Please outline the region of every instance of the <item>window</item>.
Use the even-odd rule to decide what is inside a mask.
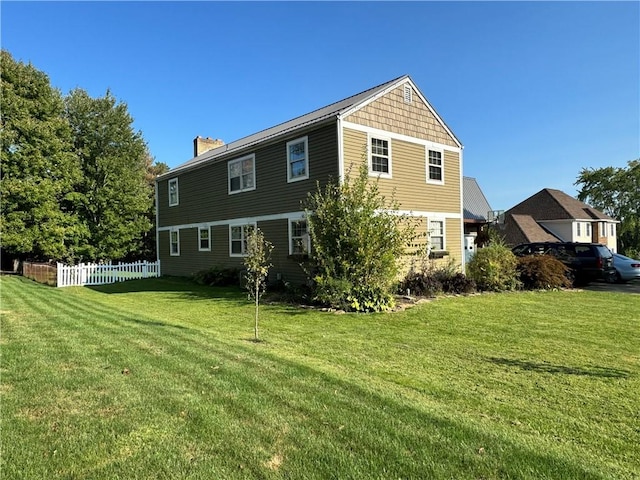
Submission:
[[[581,236],[581,223],[579,222],[576,223],[577,229],[577,236]]]
[[[432,250],[445,250],[445,241],[444,220],[431,220],[429,223],[429,238]]]
[[[171,230],[170,233],[170,255],[173,256],[179,256],[180,254],[179,230]]]
[[[169,206],[175,206],[179,204],[178,180],[179,179],[174,178],[168,181],[168,188]]]
[[[442,151],[428,150],[428,173],[427,178],[429,182],[443,183],[444,179],[443,176]]]
[[[302,138],[291,141],[286,144],[287,150],[287,180],[290,182],[307,179],[309,178],[308,140],[308,137]]]
[[[590,237],[591,235],[591,225],[590,223],[586,223],[586,235]]]
[[[607,235],[607,226],[606,222],[601,222],[601,236],[606,237]]]
[[[301,255],[308,254],[310,250],[310,237],[308,233],[307,222],[304,218],[299,220],[291,220],[289,223],[289,236],[290,240],[289,253],[291,255]]]
[[[239,159],[228,162],[229,187],[229,193],[237,193],[256,189],[255,188],[255,155],[250,155]]]
[[[391,177],[391,162],[390,141],[387,139],[377,138],[371,137],[370,142],[370,149],[369,170],[370,174],[382,176]]]
[[[615,224],[611,223],[610,226],[610,236],[613,237],[615,236]]]
[[[198,245],[199,251],[211,251],[210,231],[210,227],[198,227],[199,236],[199,240],[198,238],[199,243]]]
[[[230,225],[230,256],[246,256],[247,252],[247,239],[250,232],[255,226],[255,224],[245,224],[243,225]]]

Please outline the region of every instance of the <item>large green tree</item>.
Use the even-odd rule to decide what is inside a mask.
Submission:
[[[640,253],[640,159],[628,161],[628,167],[607,167],[596,169],[582,169],[575,184],[581,188],[578,195],[579,199],[608,214],[621,222],[618,229],[618,239],[620,251],[636,258]]]
[[[75,152],[84,176],[78,189],[78,211],[90,233],[91,240],[83,253],[85,257],[92,260],[121,259],[141,251],[145,234],[152,228],[148,212],[153,204],[153,191],[147,180],[147,162],[149,157],[146,145],[140,132],[133,129],[133,120],[125,103],[118,102],[108,90],[104,97],[93,98],[83,89],[74,89],[65,99],[66,117],[71,127]]]
[[[0,158],[1,162],[0,185],[2,199],[0,210],[0,228],[2,232],[2,246],[4,253],[19,258],[29,258],[41,260],[56,259],[74,259],[78,253],[78,245],[85,241],[87,232],[80,223],[74,208],[74,191],[81,178],[81,171],[72,147],[72,133],[68,123],[63,117],[64,105],[60,92],[52,87],[46,74],[27,64],[14,60],[10,53],[1,51],[1,141]]]

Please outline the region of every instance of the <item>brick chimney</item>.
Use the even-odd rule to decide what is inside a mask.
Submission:
[[[197,136],[194,140],[194,158],[205,152],[218,147],[224,145],[223,141],[219,139],[211,139],[210,137],[204,138]]]

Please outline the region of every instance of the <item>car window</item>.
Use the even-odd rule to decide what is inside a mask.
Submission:
[[[608,248],[604,246],[599,245],[595,247],[601,257],[605,258],[609,258],[612,257],[612,253]]]
[[[593,257],[594,255],[590,246],[581,246],[579,245],[575,247],[575,249],[577,256],[582,258],[589,257]]]

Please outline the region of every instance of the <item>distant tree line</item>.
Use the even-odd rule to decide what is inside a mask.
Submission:
[[[1,120],[0,223],[2,254],[15,259],[50,260],[73,262],[155,258],[154,178],[169,169],[165,163],[155,163],[140,132],[133,129],[133,119],[128,112],[127,105],[118,101],[109,90],[101,98],[92,98],[84,89],[76,88],[65,96],[51,86],[48,76],[31,65],[14,60],[9,52],[2,50],[1,55]]]

